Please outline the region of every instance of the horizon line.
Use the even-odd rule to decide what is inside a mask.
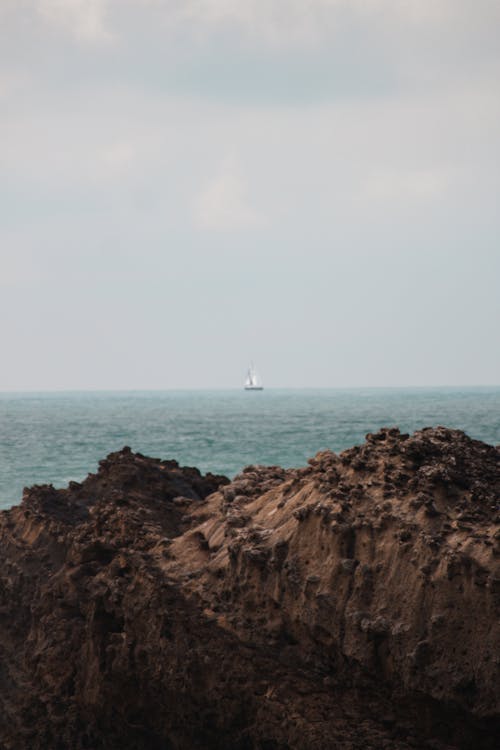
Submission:
[[[46,394],[119,393],[157,393],[180,392],[246,392],[242,386],[214,387],[181,387],[155,388],[61,388],[0,389],[0,395],[9,394]],[[262,391],[302,391],[325,390],[387,390],[472,389],[500,388],[500,383],[474,384],[431,384],[419,385],[415,384],[403,385],[358,385],[354,386],[348,385],[322,386],[265,386]]]

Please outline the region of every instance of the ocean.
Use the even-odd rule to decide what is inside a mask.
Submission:
[[[268,389],[259,392],[223,391],[0,393],[0,507],[4,509],[20,502],[23,488],[32,484],[51,483],[58,487],[64,486],[71,480],[81,480],[90,472],[94,472],[100,459],[126,445],[147,455],[176,459],[182,465],[196,466],[203,472],[223,473],[231,477],[248,464],[276,464],[286,467],[304,465],[317,451],[328,448],[339,451],[362,442],[367,432],[394,425],[407,432],[427,426],[443,425],[464,430],[469,435],[492,444],[500,444],[500,387],[471,388],[328,389],[286,390]]]

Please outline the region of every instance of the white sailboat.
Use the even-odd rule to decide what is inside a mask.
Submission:
[[[261,379],[252,362],[248,368],[247,375],[244,386],[245,390],[259,391],[263,390],[262,380]]]

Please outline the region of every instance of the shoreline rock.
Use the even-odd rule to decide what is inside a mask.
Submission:
[[[407,748],[491,750],[500,731],[500,450],[440,426],[405,435],[390,427],[368,435],[365,443],[338,454],[323,450],[300,469],[248,466],[232,481],[123,449],[100,462],[98,473],[63,490],[41,485],[26,490],[21,505],[0,513],[0,745],[4,750],[93,750],[121,748],[125,750],[299,750]]]

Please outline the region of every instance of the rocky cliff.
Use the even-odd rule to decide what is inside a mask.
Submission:
[[[20,506],[0,514],[0,749],[5,750],[326,750],[434,748],[496,749],[500,724],[500,588],[499,555],[500,451],[457,432],[437,427],[406,436],[391,428],[367,436],[365,444],[339,454],[320,452],[305,468],[248,467],[232,481],[123,450],[101,462],[98,473],[61,491],[42,485],[26,491]]]

